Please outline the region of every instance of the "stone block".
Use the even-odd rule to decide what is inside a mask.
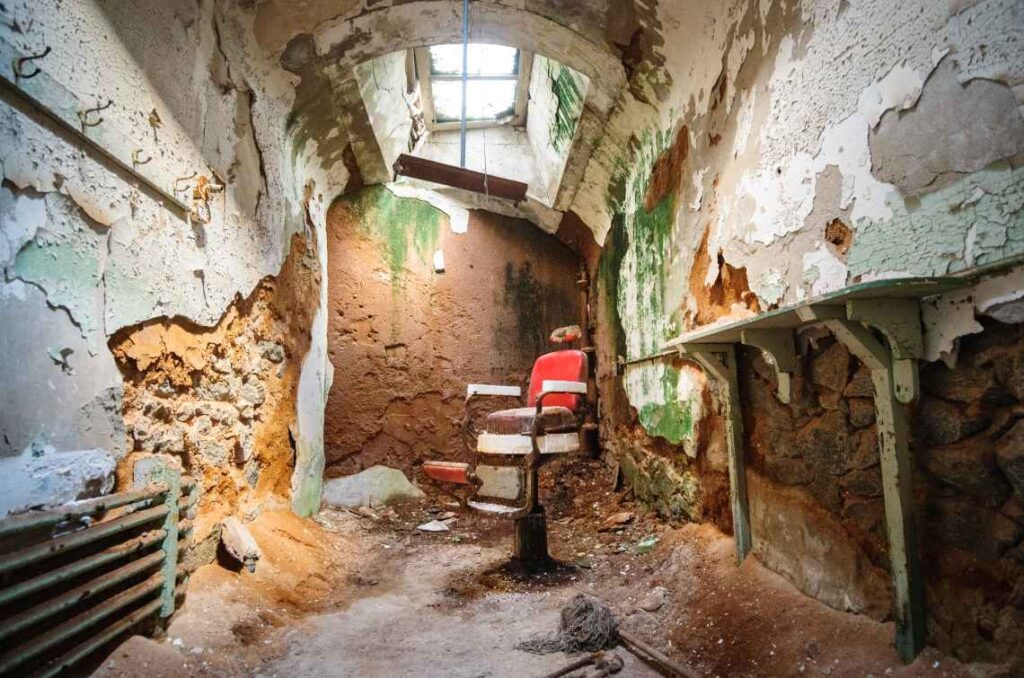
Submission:
[[[333,479],[323,483],[323,499],[328,505],[351,508],[362,506],[375,507],[401,501],[421,499],[426,495],[410,482],[400,470],[377,465],[351,476]]]

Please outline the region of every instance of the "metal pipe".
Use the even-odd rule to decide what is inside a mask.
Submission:
[[[69,668],[112,640],[159,610],[161,602],[157,599],[132,612],[94,636],[45,666],[40,672],[36,674],[37,678],[52,678]]]
[[[160,551],[131,562],[115,570],[90,581],[9,618],[0,627],[0,641],[23,629],[30,627],[60,612],[87,600],[163,562],[164,554]]]
[[[168,488],[165,483],[159,483],[138,491],[104,496],[86,500],[51,511],[30,512],[0,521],[0,537],[26,530],[48,526],[77,519],[90,514],[109,510],[147,500],[152,500],[166,492]]]
[[[129,614],[91,638],[44,667],[36,674],[36,678],[51,678],[74,665],[154,613],[158,611],[161,605],[160,600],[154,600]],[[175,596],[184,596],[186,588],[186,584],[179,584],[175,590]]]
[[[20,582],[0,591],[0,605],[4,605],[30,594],[77,577],[92,570],[125,557],[145,550],[161,542],[165,536],[164,530],[158,530],[136,538],[130,542],[117,545],[93,555],[40,575],[31,579]]]
[[[96,606],[74,617],[24,645],[14,648],[0,657],[0,674],[6,673],[53,647],[67,640],[87,628],[94,625],[129,605],[161,588],[164,582],[163,574],[155,574],[147,580],[124,591]]]
[[[460,128],[460,167],[466,167],[467,94],[468,44],[469,12],[469,0],[463,0],[462,49],[462,89]]]
[[[8,572],[96,541],[165,517],[170,512],[166,504],[156,507],[133,513],[42,543],[0,557],[0,573]]]

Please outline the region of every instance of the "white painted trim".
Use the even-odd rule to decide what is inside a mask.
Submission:
[[[522,392],[521,387],[517,386],[481,384],[469,384],[467,387],[467,398],[479,395],[486,396],[499,396],[520,397]]]
[[[478,437],[477,452],[483,454],[518,455],[525,455],[532,452],[531,436],[520,434],[499,434],[483,433]],[[560,454],[576,451],[580,449],[578,432],[550,433],[538,437],[538,444],[541,454]]]
[[[587,394],[587,386],[586,382],[554,380],[544,380],[542,383],[542,393],[566,393]]]

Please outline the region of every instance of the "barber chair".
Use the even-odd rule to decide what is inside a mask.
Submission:
[[[466,439],[474,454],[475,463],[428,461],[423,464],[423,472],[435,482],[468,486],[468,493],[454,495],[467,507],[515,521],[514,558],[530,570],[542,567],[551,560],[548,556],[545,511],[539,500],[538,473],[541,466],[559,455],[578,451],[585,414],[588,372],[588,356],[584,351],[569,349],[551,352],[540,356],[535,363],[530,377],[526,406],[494,411],[487,415],[481,430],[477,431],[473,421],[471,405],[474,399],[485,396],[521,399],[521,389],[517,386],[468,384],[466,399],[466,414],[463,423]],[[567,343],[579,337],[578,327],[558,329],[552,336],[553,341]]]

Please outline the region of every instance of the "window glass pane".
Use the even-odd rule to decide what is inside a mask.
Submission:
[[[468,45],[468,75],[513,75],[517,74],[518,48],[477,43]],[[432,74],[449,75],[461,75],[462,53],[462,44],[432,46],[430,49]]]
[[[467,85],[467,120],[480,120],[493,119],[513,114],[517,81],[513,79],[507,80],[468,80]],[[436,121],[458,121],[461,117],[461,81],[433,80],[432,85]]]

